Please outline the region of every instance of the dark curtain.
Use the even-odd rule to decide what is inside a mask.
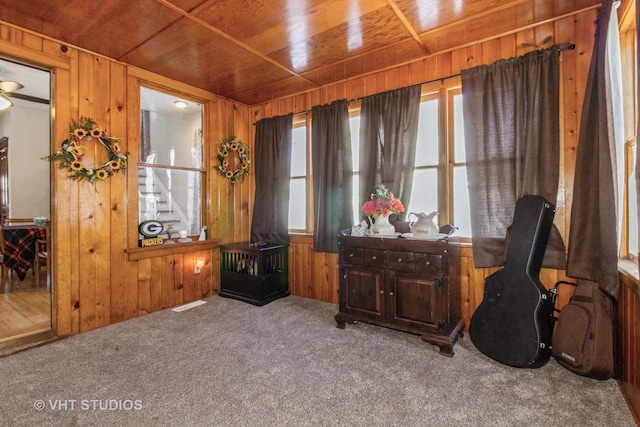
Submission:
[[[616,197],[615,172],[615,138],[613,134],[613,118],[611,114],[611,91],[609,83],[607,52],[607,33],[612,10],[612,1],[604,1],[598,14],[595,39],[583,105],[575,171],[568,252],[567,273],[569,277],[579,278],[597,282],[602,290],[617,299],[619,293]]]
[[[371,193],[376,185],[383,183],[406,207],[409,203],[413,184],[413,170],[415,162],[421,90],[421,85],[415,85],[362,98],[360,119],[359,198],[360,205],[369,199]],[[405,218],[406,212],[399,217]]]
[[[255,154],[254,159],[256,184],[254,208],[251,232],[251,242],[264,241],[274,243],[288,243],[288,225],[290,182],[290,175],[292,144],[292,134],[293,114],[259,120],[256,124],[255,147]]]
[[[474,260],[476,267],[493,267],[503,265],[508,227],[512,222],[517,199],[528,194],[540,195],[556,206],[559,174],[559,46],[532,52],[522,56],[462,71],[462,87],[465,140]],[[543,266],[564,270],[566,264],[564,243],[554,224],[545,255]]]
[[[353,225],[352,190],[353,171],[348,106],[348,101],[340,100],[324,106],[312,107],[312,159],[314,202],[314,250],[320,252],[338,252],[337,235],[340,230],[348,228]]]

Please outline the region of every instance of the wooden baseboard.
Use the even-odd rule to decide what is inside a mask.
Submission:
[[[21,351],[49,343],[67,337],[57,337],[52,330],[42,332],[38,332],[22,337],[9,340],[0,344],[0,357],[6,356]]]

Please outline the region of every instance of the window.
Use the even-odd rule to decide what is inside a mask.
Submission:
[[[458,227],[457,235],[462,236],[471,237],[471,232],[470,211],[465,148],[464,133],[464,125],[462,109],[462,97],[461,88],[457,87],[449,92],[450,99],[448,112],[451,117],[452,128],[450,135],[452,139],[449,143],[454,147],[451,151],[453,154],[449,162],[451,172],[453,176],[452,197],[449,201],[454,206],[449,210],[453,213],[448,222],[453,224]]]
[[[308,114],[294,117],[292,142],[291,167],[290,195],[289,212],[289,228],[291,231],[304,232],[312,229],[308,224],[313,223],[309,218],[309,213],[312,212],[308,195],[312,193],[309,191],[311,179],[309,175],[310,156],[306,153],[310,153],[308,133],[310,126],[307,126]]]
[[[202,185],[205,173],[203,162],[203,104],[141,86],[140,95],[141,120],[140,153],[140,164],[138,168],[138,183],[139,223],[148,220],[156,220],[164,225],[164,231],[169,230],[173,237],[178,237],[180,231],[186,231],[187,235],[194,236],[200,233],[202,209]]]
[[[622,198],[618,202],[618,206],[621,223],[619,227],[620,232],[619,249],[619,254],[621,258],[627,258],[635,261],[638,257],[638,219],[637,198],[635,170],[637,150],[635,131],[635,120],[632,115],[629,117],[630,111],[625,111],[625,127],[626,139],[620,153],[616,157],[619,176],[618,179],[618,185],[622,187]],[[633,91],[628,91],[627,95],[633,97]],[[624,107],[628,109],[628,104]],[[633,124],[632,128],[629,126]]]
[[[622,198],[618,203],[622,211],[622,222],[619,228],[621,230],[620,249],[620,257],[637,260],[638,254],[638,215],[635,170],[637,151],[637,139],[638,101],[636,96],[637,86],[636,75],[637,71],[636,30],[636,18],[633,5],[621,14],[620,27],[620,55],[623,84],[622,95],[624,122],[624,145],[620,150],[622,155],[617,158],[619,171],[622,175],[619,184],[623,189]]]
[[[624,255],[637,258],[638,254],[638,221],[636,185],[635,172],[635,166],[637,151],[637,145],[633,139],[625,144],[625,190],[627,198],[626,204],[627,208],[626,217],[626,230],[627,242],[626,249],[623,245],[622,251]]]
[[[463,236],[471,236],[464,140],[460,78],[424,84],[421,102],[414,180],[410,204],[406,207],[407,216],[411,211],[416,213],[438,211],[440,215],[438,221],[442,224],[451,223],[459,228],[456,235]],[[289,227],[291,231],[302,231],[311,232],[311,200],[307,195],[310,191],[309,155],[310,157],[308,128],[306,114],[304,119],[297,115],[299,121],[294,123]],[[353,103],[350,107],[350,125],[353,159],[353,224],[361,222],[361,203],[358,199],[359,177],[359,145],[360,109],[359,103]]]
[[[353,223],[356,224],[360,223],[361,219],[361,204],[358,199],[359,197],[359,138],[360,118],[360,106],[358,102],[358,106],[350,110],[350,128],[352,152],[353,176],[352,206],[354,218]]]
[[[458,227],[457,236],[471,236],[469,204],[467,181],[462,110],[462,98],[459,79],[452,79],[442,82],[432,83],[423,85],[419,117],[418,136],[412,193],[409,205],[405,206],[407,217],[411,212],[418,213],[422,212],[429,213],[435,211],[439,212],[438,222],[442,224],[451,223]],[[357,199],[358,195],[358,156],[354,154],[354,222],[360,222],[360,204]],[[351,119],[351,126],[353,152],[357,154],[359,147],[359,116],[355,115]],[[415,221],[416,217],[406,218]]]
[[[414,216],[408,217],[410,213],[441,211],[438,205],[438,197],[439,185],[446,181],[439,178],[439,160],[442,149],[439,128],[439,92],[423,94],[420,105],[419,120],[417,144],[412,193],[409,205],[405,206],[408,220],[416,221]]]

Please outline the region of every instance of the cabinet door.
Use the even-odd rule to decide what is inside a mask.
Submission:
[[[370,267],[348,266],[343,267],[340,286],[340,311],[359,316],[364,319],[379,320],[384,317],[385,308],[384,293],[384,270]]]
[[[387,298],[387,320],[407,328],[429,331],[434,331],[440,329],[440,323],[444,318],[442,310],[443,290],[441,281],[437,277],[421,274],[389,271]]]

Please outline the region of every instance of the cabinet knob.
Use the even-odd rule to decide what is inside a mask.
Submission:
[[[431,264],[431,262],[430,261],[426,261],[425,264],[426,266],[427,264],[427,266]]]
[[[349,256],[350,257],[354,257],[354,253],[350,253]]]
[[[395,295],[394,294],[394,292],[392,291],[388,294],[391,296]]]
[[[373,260],[377,259],[377,256],[372,256],[372,258]]]
[[[397,261],[398,262],[402,262],[402,258],[398,258]]]
[[[383,294],[384,294],[384,290],[381,290],[380,293]]]

